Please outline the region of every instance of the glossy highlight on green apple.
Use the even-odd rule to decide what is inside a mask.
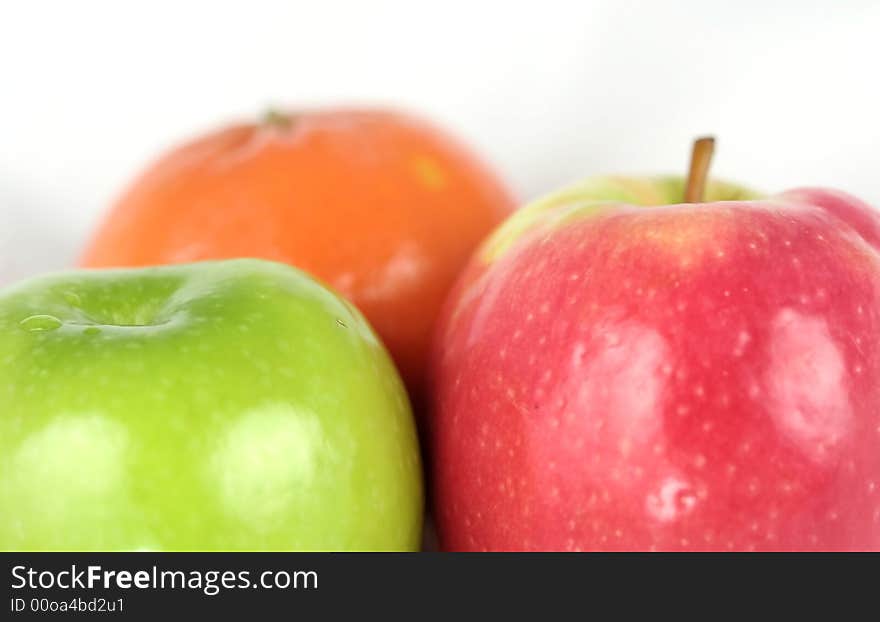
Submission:
[[[260,260],[234,260],[131,270],[76,271],[40,277],[0,291],[0,550],[415,550],[419,547],[423,507],[420,457],[413,419],[404,388],[385,350],[359,312],[346,301],[295,268]]]

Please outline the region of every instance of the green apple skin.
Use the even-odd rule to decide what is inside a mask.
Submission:
[[[625,204],[653,207],[680,203],[685,192],[686,180],[680,176],[670,176],[640,177],[610,176],[591,178],[571,185],[531,203],[516,211],[485,240],[477,254],[477,262],[490,264],[504,255],[506,251],[526,233],[536,228],[548,227],[552,229],[583,218],[597,215],[620,204]],[[707,183],[704,202],[754,200],[763,196],[743,186],[718,179],[710,179]]]
[[[132,270],[77,271],[35,278],[0,293],[0,550],[416,550],[421,540],[423,489],[418,443],[408,398],[384,348],[357,309],[302,272],[280,264],[255,260],[235,260]]]

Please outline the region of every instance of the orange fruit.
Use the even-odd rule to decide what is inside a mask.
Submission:
[[[235,125],[209,134],[168,152],[139,176],[112,208],[80,260],[84,267],[139,266],[236,257],[257,257],[290,263],[324,280],[359,307],[383,339],[415,399],[420,397],[432,327],[448,289],[477,243],[513,210],[515,201],[495,174],[459,142],[423,121],[404,114],[387,111],[342,109],[268,115],[261,123]]]

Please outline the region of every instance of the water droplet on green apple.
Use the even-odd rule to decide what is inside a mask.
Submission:
[[[67,304],[73,307],[77,308],[81,306],[81,300],[80,296],[76,293],[72,291],[65,291],[63,294],[63,298]]]
[[[20,326],[25,330],[32,332],[40,332],[51,331],[61,327],[62,323],[58,318],[51,315],[40,314],[28,317],[20,322]]]

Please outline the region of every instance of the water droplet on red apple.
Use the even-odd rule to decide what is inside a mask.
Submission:
[[[647,496],[645,506],[649,515],[660,522],[672,522],[691,512],[697,504],[698,497],[689,482],[676,476],[670,476],[661,480],[657,489]]]

